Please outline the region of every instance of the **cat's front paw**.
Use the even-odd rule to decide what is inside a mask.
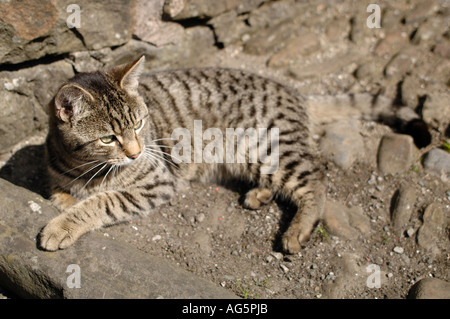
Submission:
[[[269,203],[272,200],[273,196],[272,192],[268,189],[255,188],[246,193],[245,198],[243,205],[246,208],[255,210],[260,208],[264,205]]]
[[[39,235],[39,246],[43,249],[49,251],[55,251],[59,249],[64,249],[72,245],[85,231],[78,225],[68,220],[63,214],[55,218],[48,223],[41,231]]]

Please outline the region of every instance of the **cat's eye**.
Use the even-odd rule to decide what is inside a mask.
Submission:
[[[115,140],[115,136],[114,135],[111,135],[107,136],[100,138],[100,141],[105,144],[109,144],[113,142]]]
[[[143,127],[143,125],[144,121],[142,120],[138,121],[134,126],[134,130],[138,131],[139,130]]]

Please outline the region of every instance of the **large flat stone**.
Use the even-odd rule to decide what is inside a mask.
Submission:
[[[135,22],[136,1],[90,1],[80,0],[76,2],[77,8],[68,6],[74,3],[69,0],[44,0],[38,1],[25,0],[21,1],[0,1],[0,27],[2,31],[0,37],[0,63],[18,63],[41,58],[47,55],[55,55],[82,50],[96,50],[106,47],[121,45],[131,39]],[[69,28],[68,22],[73,23],[79,20],[79,26]]]
[[[54,252],[47,252],[39,250],[36,245],[36,236],[41,228],[59,212],[46,200],[37,194],[0,179],[0,285],[21,297],[44,298],[188,298],[237,298],[233,294],[212,283],[156,257],[150,256],[124,243],[103,236],[98,232],[92,232],[84,236],[72,247],[66,250]],[[79,273],[79,282],[76,280]]]
[[[47,106],[58,90],[59,86],[74,75],[72,65],[66,61],[62,60],[49,64],[39,65],[14,71],[8,71],[0,72],[0,154],[7,151],[16,144],[39,131],[46,129],[48,125]]]

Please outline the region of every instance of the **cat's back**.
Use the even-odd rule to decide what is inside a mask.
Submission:
[[[276,81],[243,70],[224,68],[194,68],[156,72],[143,74],[140,81],[140,92],[152,112],[166,113],[167,122],[175,122],[182,125],[184,119],[192,117],[212,122],[209,125],[216,125],[220,122],[231,127],[244,124],[252,127],[269,124],[271,119],[287,117],[306,122],[307,118],[304,98],[288,87]]]

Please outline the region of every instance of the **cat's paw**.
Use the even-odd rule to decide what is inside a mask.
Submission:
[[[39,246],[43,249],[49,251],[55,251],[59,249],[64,249],[72,245],[81,235],[85,233],[80,226],[69,221],[67,219],[64,215],[60,215],[49,222],[41,231],[39,235]]]
[[[302,245],[306,243],[310,237],[311,233],[311,231],[306,229],[302,230],[301,228],[299,229],[291,228],[283,235],[282,240],[283,249],[286,253],[293,254],[298,253],[301,249]]]
[[[244,202],[243,204],[245,208],[254,209],[258,209],[262,206],[269,203],[272,200],[273,196],[272,192],[268,189],[255,188],[246,193]]]

